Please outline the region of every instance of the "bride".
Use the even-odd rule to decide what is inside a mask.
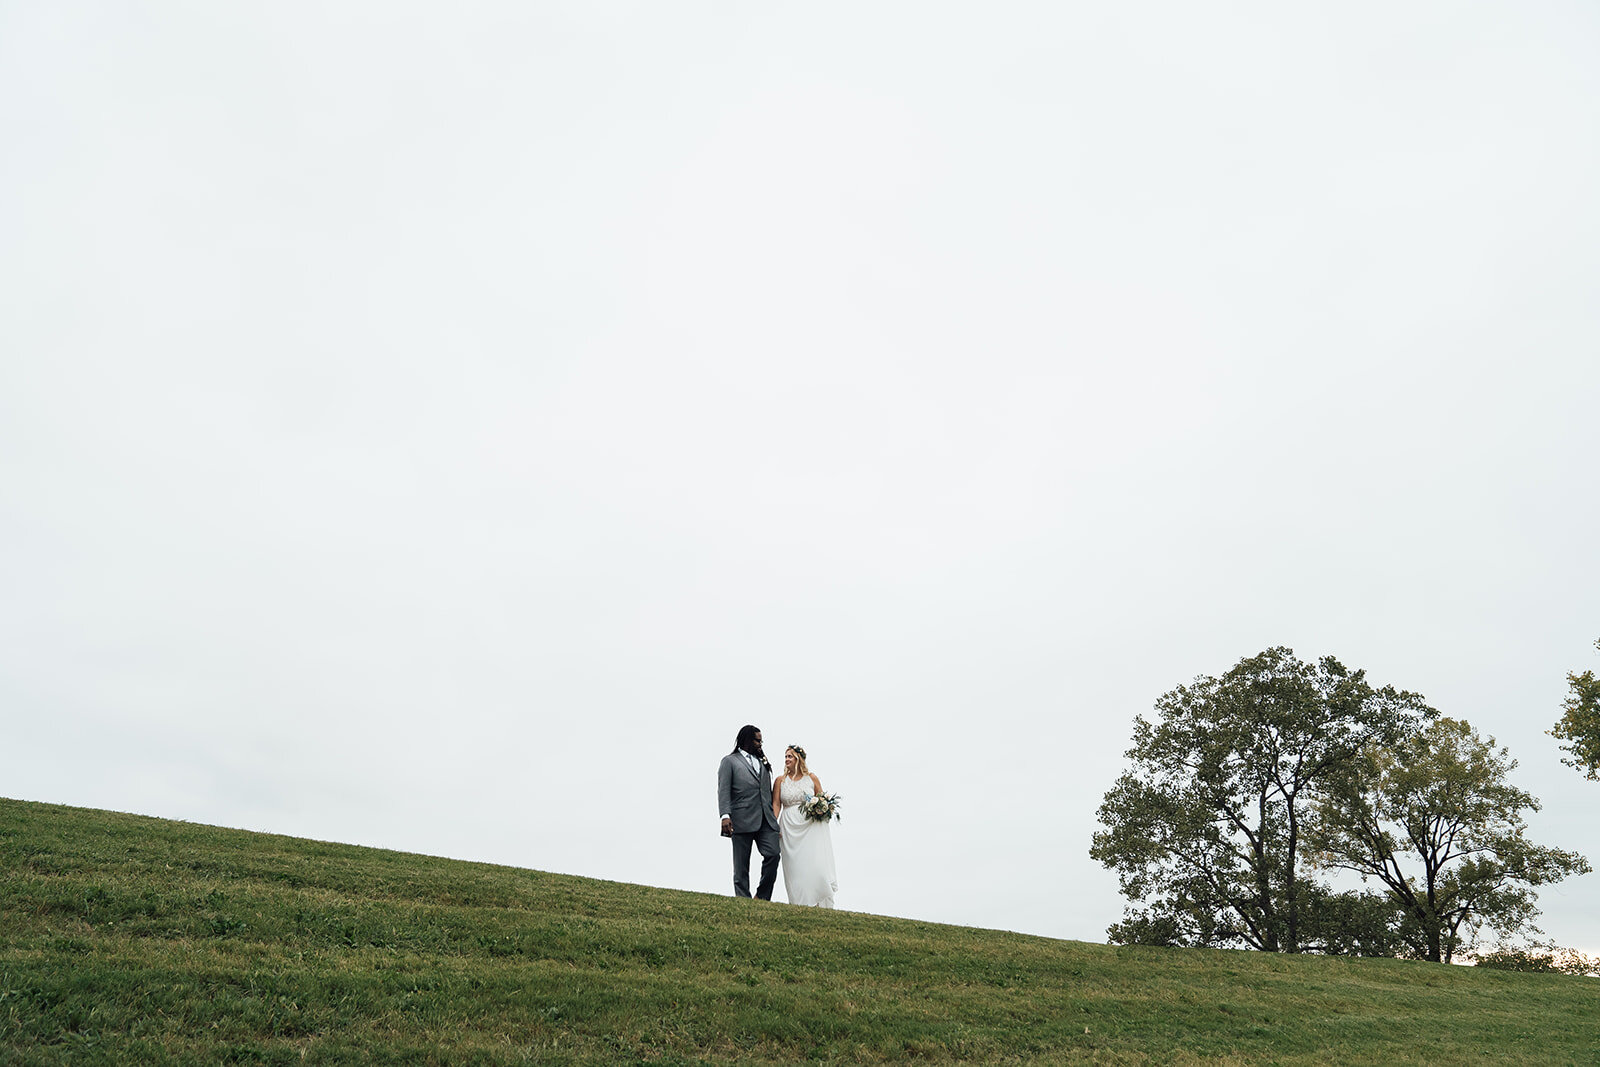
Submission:
[[[807,769],[805,749],[791,744],[785,749],[783,774],[773,786],[773,812],[778,819],[781,835],[781,862],[786,893],[791,904],[833,908],[837,883],[829,820],[813,821],[805,815],[800,807],[807,798],[822,794],[821,780]]]

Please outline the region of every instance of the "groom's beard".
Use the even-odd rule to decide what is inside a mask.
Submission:
[[[745,750],[753,755],[766,767],[770,768],[770,764],[761,746],[756,744],[753,744]]]

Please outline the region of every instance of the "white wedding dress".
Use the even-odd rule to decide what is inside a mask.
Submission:
[[[781,861],[785,890],[791,904],[833,908],[837,884],[829,821],[812,821],[801,812],[800,804],[812,794],[812,783],[809,775],[796,782],[785,777],[780,780],[780,801]]]

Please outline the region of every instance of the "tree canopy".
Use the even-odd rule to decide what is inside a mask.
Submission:
[[[1540,810],[1539,800],[1507,780],[1516,762],[1463,721],[1440,717],[1394,745],[1368,745],[1345,774],[1328,778],[1307,828],[1306,845],[1314,865],[1348,870],[1379,882],[1398,913],[1394,932],[1407,956],[1449,963],[1459,948],[1470,948],[1482,927],[1506,936],[1531,929],[1537,911],[1532,887],[1590,870],[1588,862],[1575,853],[1537,845],[1528,840],[1523,812]]]
[[[1563,763],[1583,771],[1590,780],[1600,780],[1600,680],[1592,670],[1580,673],[1572,672],[1568,674],[1569,692],[1563,703],[1564,715],[1548,733],[1565,743],[1560,746],[1571,755],[1562,759]],[[1600,650],[1600,640],[1595,645]]]
[[[1363,671],[1350,671],[1331,656],[1309,665],[1281,646],[1242,660],[1220,677],[1201,677],[1164,695],[1155,703],[1156,722],[1137,717],[1128,757],[1132,764],[1105,796],[1098,814],[1104,829],[1094,835],[1090,856],[1118,872],[1122,893],[1134,902],[1108,931],[1113,941],[1250,947],[1272,951],[1382,951],[1388,935],[1376,900],[1360,894],[1338,894],[1302,876],[1301,838],[1316,788],[1327,777],[1344,773],[1359,754],[1375,746],[1394,745],[1435,714],[1417,695],[1367,683]]]

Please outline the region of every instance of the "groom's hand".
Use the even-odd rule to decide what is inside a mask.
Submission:
[[[732,837],[731,822],[731,818],[726,817],[721,820],[721,835],[725,837]]]

